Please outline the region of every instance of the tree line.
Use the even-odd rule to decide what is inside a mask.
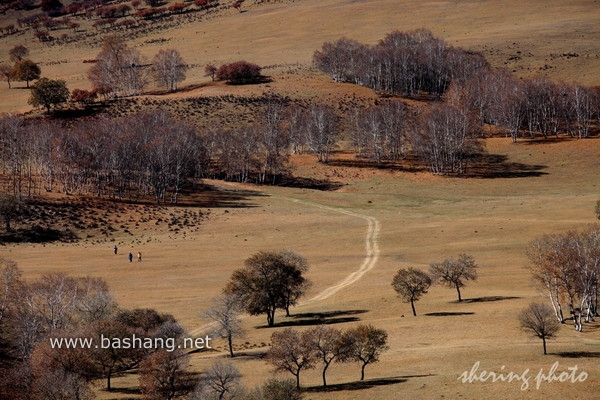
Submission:
[[[406,32],[395,31],[387,35],[374,46],[365,45],[351,39],[343,38],[335,42],[326,42],[313,56],[314,64],[337,81],[350,82],[371,88],[378,93],[417,98],[442,98],[447,105],[458,109],[469,118],[473,127],[482,135],[484,123],[495,126],[505,131],[515,142],[519,137],[540,135],[544,138],[564,133],[571,137],[584,138],[589,136],[591,128],[600,116],[600,89],[562,82],[553,82],[541,75],[526,79],[516,79],[504,70],[492,69],[482,54],[453,48],[424,28]]]

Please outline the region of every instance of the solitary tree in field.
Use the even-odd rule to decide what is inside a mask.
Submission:
[[[217,79],[226,81],[231,84],[243,84],[256,83],[260,81],[262,77],[261,73],[261,67],[255,64],[245,61],[239,61],[221,65],[216,72]]]
[[[366,366],[379,361],[379,357],[382,352],[388,349],[387,342],[387,333],[385,330],[376,328],[371,325],[367,325],[361,324],[345,332],[341,338],[339,347],[340,351],[340,361],[357,361],[361,363],[361,376],[360,381],[364,380],[364,373]]]
[[[245,311],[252,315],[266,314],[268,326],[273,326],[275,319],[275,310],[280,309],[286,309],[295,304],[309,283],[301,274],[308,268],[304,258],[289,251],[281,251],[279,252],[259,252],[245,261],[245,268],[234,271],[228,284],[225,289],[224,293],[238,296]]]
[[[547,353],[546,344],[546,340],[554,338],[560,329],[560,324],[555,318],[553,310],[545,303],[534,303],[531,304],[519,314],[519,321],[522,329],[526,332],[531,334],[535,337],[542,339],[543,343],[543,349],[545,356]]]
[[[477,267],[472,256],[465,254],[461,254],[458,259],[449,258],[440,263],[434,263],[430,265],[430,273],[434,280],[436,280],[447,286],[456,288],[458,296],[458,302],[462,301],[460,288],[465,286],[465,281],[477,279]]]
[[[215,82],[215,76],[218,69],[217,68],[217,67],[211,64],[207,64],[209,65],[206,65],[204,70],[205,74],[205,76],[210,76],[213,82],[214,80]]]
[[[34,107],[42,105],[46,108],[48,114],[50,114],[50,110],[52,106],[56,107],[56,105],[66,102],[69,97],[69,91],[64,80],[54,80],[46,78],[42,78],[33,85],[31,87],[31,95],[28,103]]]
[[[426,294],[432,283],[431,277],[425,272],[416,269],[410,266],[408,269],[400,269],[393,278],[392,285],[394,289],[405,302],[410,302],[413,314],[415,317],[417,315],[415,309],[414,302],[419,300],[422,295]]]
[[[13,75],[14,79],[21,81],[26,81],[27,87],[29,89],[29,82],[39,78],[41,73],[41,70],[39,66],[31,60],[26,59],[21,61],[16,62],[13,68]]]
[[[173,91],[177,89],[177,84],[185,79],[185,73],[188,67],[178,51],[173,49],[162,49],[154,57],[151,71],[154,78],[158,84],[164,87],[169,91]]]
[[[9,59],[14,62],[18,62],[23,60],[23,59],[29,55],[29,51],[25,46],[21,45],[17,45],[15,46],[9,50]]]

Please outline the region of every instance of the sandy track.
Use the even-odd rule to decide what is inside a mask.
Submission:
[[[303,201],[298,199],[284,198],[291,201],[332,211],[363,219],[367,221],[367,230],[365,240],[365,256],[359,269],[353,272],[336,284],[325,289],[310,299],[299,303],[297,306],[302,306],[327,299],[339,291],[351,285],[361,279],[364,274],[374,268],[377,262],[379,254],[378,239],[380,228],[380,222],[375,218],[367,215],[327,206],[315,203]]]
[[[365,239],[365,255],[362,263],[358,269],[345,277],[340,281],[334,285],[330,286],[311,298],[296,305],[296,307],[308,305],[317,302],[322,301],[332,296],[341,290],[353,284],[362,278],[364,274],[373,269],[377,262],[379,255],[378,237],[380,230],[380,222],[375,218],[367,215],[320,204],[282,196],[277,197],[290,201],[330,211],[344,214],[365,220],[367,223],[367,229]],[[190,335],[195,336],[205,332],[210,329],[212,324],[210,323],[190,331]]]

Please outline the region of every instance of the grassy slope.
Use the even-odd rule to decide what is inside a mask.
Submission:
[[[307,256],[311,264],[310,278],[315,282],[310,294],[316,294],[359,266],[363,257],[365,221],[285,199],[290,197],[364,213],[382,221],[379,264],[358,283],[323,302],[300,308],[294,312],[369,310],[353,316],[389,330],[391,348],[377,365],[367,367],[367,378],[397,378],[397,382],[368,389],[306,394],[310,399],[359,399],[367,395],[374,399],[433,398],[593,398],[599,383],[595,358],[562,358],[557,352],[589,351],[596,355],[599,343],[596,325],[577,335],[570,326],[562,329],[558,340],[549,344],[550,356],[541,356],[541,344],[518,331],[514,312],[536,296],[526,269],[525,244],[541,234],[580,228],[594,221],[593,208],[597,199],[599,150],[596,140],[575,141],[545,145],[511,144],[501,138],[486,141],[490,153],[507,155],[509,162],[541,167],[539,176],[487,179],[461,179],[430,177],[426,174],[357,169],[339,164],[328,169],[301,158],[294,159],[300,176],[326,175],[349,184],[335,192],[316,192],[302,189],[260,188],[272,196],[248,196],[249,208],[215,208],[199,231],[175,238],[168,232],[144,232],[144,237],[116,236],[123,253],[141,250],[146,259],[140,265],[112,255],[112,243],[69,245],[8,246],[0,249],[0,256],[16,260],[30,278],[51,270],[106,277],[123,307],[152,307],[175,314],[190,330],[203,324],[201,313],[241,262],[256,250],[290,248]],[[562,2],[401,2],[397,1],[343,2],[326,0],[297,2],[255,7],[195,26],[194,42],[185,30],[158,33],[172,38],[168,45],[180,49],[190,63],[222,62],[242,58],[263,64],[309,62],[312,52],[325,40],[334,40],[343,34],[371,44],[393,29],[409,29],[427,26],[453,44],[486,51],[496,65],[501,65],[518,50],[532,56],[515,63],[529,74],[551,60],[551,76],[596,84],[600,71],[593,47],[598,35],[596,4],[587,0],[563,6]],[[453,302],[455,291],[435,286],[417,305],[418,318],[409,317],[409,306],[398,301],[389,284],[397,268],[411,265],[426,268],[429,263],[464,252],[474,255],[481,268],[479,282],[468,286],[463,293],[466,299],[501,299],[458,304]],[[457,377],[479,360],[483,369],[521,373],[528,367],[533,375],[560,360],[562,370],[575,365],[591,374],[585,384],[555,383],[521,392],[518,382],[460,384]],[[48,68],[48,76],[65,76],[73,87],[85,85],[83,58],[92,58],[98,49],[67,49],[58,56],[56,48],[32,48],[33,60],[68,59],[68,63]],[[261,360],[247,357],[236,360],[247,385],[257,384],[270,376],[270,368]],[[268,342],[270,330],[252,328],[265,323],[262,317],[244,319],[250,332],[238,343],[248,351]],[[333,365],[328,376],[332,385],[356,380],[359,371],[357,365]],[[20,108],[22,92],[0,89],[0,106],[6,109]],[[203,368],[225,353],[194,356],[194,367]],[[317,386],[320,381],[318,371],[308,371],[302,379],[305,386]],[[136,376],[128,376],[115,381],[115,387],[135,387]],[[590,57],[550,59],[550,55],[575,51]],[[187,84],[205,83],[200,69],[191,71]],[[101,393],[100,398],[126,398],[132,396]],[[441,312],[474,314],[428,316],[424,314]],[[158,47],[141,46],[146,55],[152,55]],[[2,40],[0,49],[9,48],[14,43]],[[311,90],[318,93],[318,80]],[[273,82],[285,89],[285,82]]]

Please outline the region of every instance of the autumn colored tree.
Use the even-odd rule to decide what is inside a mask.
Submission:
[[[339,360],[343,362],[352,361],[356,361],[361,363],[361,376],[360,381],[364,380],[364,372],[367,365],[372,364],[379,361],[380,354],[384,351],[388,349],[387,342],[388,333],[385,330],[376,328],[371,325],[362,324],[345,331],[341,339]]]
[[[302,334],[291,328],[286,328],[282,331],[274,332],[271,336],[271,347],[266,356],[267,362],[274,366],[277,371],[286,371],[291,373],[296,379],[296,387],[300,389],[300,374],[302,370],[315,368],[316,357],[312,349],[308,344],[308,337],[306,333]]]
[[[37,64],[30,60],[25,59],[20,61],[16,62],[13,68],[13,76],[15,80],[22,81],[26,81],[27,87],[29,89],[29,82],[39,78],[41,73],[41,69]]]
[[[64,80],[54,80],[47,78],[40,78],[35,84],[31,86],[31,95],[28,101],[29,104],[35,107],[40,106],[40,105],[45,107],[48,114],[50,114],[51,107],[55,107],[59,104],[66,102],[69,97],[69,91]]]
[[[449,287],[453,287],[457,290],[458,298],[458,302],[462,301],[461,293],[460,289],[466,285],[466,281],[477,279],[477,266],[472,256],[465,254],[461,254],[457,259],[449,258],[440,263],[432,263],[430,266],[430,274],[435,282],[437,281]]]
[[[188,68],[187,64],[186,64],[178,51],[173,49],[163,49],[156,54],[153,60],[153,64],[151,70],[153,76],[157,83],[164,87],[169,91],[173,91],[177,89],[177,84],[185,79],[185,72]]]
[[[87,90],[83,89],[76,89],[78,88],[72,90],[70,97],[72,101],[79,103],[85,107],[89,107],[97,98],[97,91],[92,90],[92,91]]]
[[[160,349],[150,355],[141,362],[139,369],[139,374],[140,388],[143,398],[149,400],[170,400],[181,397],[191,392],[189,378],[187,372],[189,365],[189,356],[183,349],[175,349],[172,351],[165,349]]]
[[[417,316],[414,303],[420,299],[422,295],[426,294],[432,283],[432,279],[426,272],[410,267],[407,269],[402,269],[398,270],[392,281],[392,286],[404,302],[410,302],[413,314],[415,316]]]
[[[245,61],[239,61],[221,65],[216,72],[216,78],[219,80],[223,80],[230,84],[250,84],[259,82],[262,78],[261,71],[261,67],[255,64]]]
[[[545,356],[547,353],[547,348],[546,341],[555,337],[560,329],[560,324],[554,316],[553,310],[546,303],[533,302],[519,314],[519,321],[522,329],[526,332],[531,334],[535,337],[542,339],[543,343],[543,352]]]

